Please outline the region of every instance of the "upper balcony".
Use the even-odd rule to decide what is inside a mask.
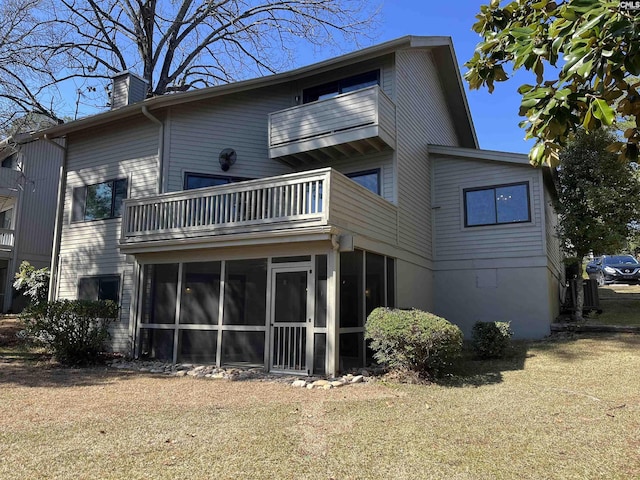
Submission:
[[[269,117],[269,155],[293,166],[298,166],[319,161],[324,162],[348,156],[378,151],[388,148],[395,148],[396,114],[395,106],[391,99],[376,85],[329,98],[271,113]]]
[[[262,238],[282,239],[283,235],[316,234],[323,238],[332,233],[360,234],[392,244],[396,243],[397,207],[331,168],[315,170],[225,185],[124,200],[120,247],[125,252],[153,251],[157,248],[194,248],[188,245],[205,246],[227,240],[249,242]]]

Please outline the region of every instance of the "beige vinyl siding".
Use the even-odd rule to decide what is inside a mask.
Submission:
[[[290,168],[268,156],[268,113],[293,106],[293,98],[289,85],[266,89],[261,89],[217,98],[196,104],[192,103],[171,109],[168,125],[169,140],[165,146],[165,158],[169,165],[167,191],[178,191],[183,189],[185,172],[189,172],[255,178],[267,177],[291,172]],[[219,163],[219,153],[226,148],[233,148],[237,154],[237,161],[228,172],[222,172]]]
[[[165,146],[165,157],[168,167],[167,191],[179,191],[183,189],[185,172],[253,178],[269,177],[292,172],[291,168],[268,156],[268,114],[292,106],[294,94],[292,85],[284,85],[279,87],[248,92],[172,109],[166,127],[168,140]],[[309,170],[326,167],[332,167],[345,173],[381,168],[381,194],[386,199],[394,202],[393,151],[387,151],[327,162],[315,162],[300,170]],[[227,173],[221,170],[218,160],[219,152],[225,148],[233,148],[237,154],[237,160]]]
[[[399,236],[400,246],[429,259],[432,258],[431,178],[427,145],[433,143],[448,145],[457,145],[457,139],[431,54],[425,50],[416,51],[398,51],[396,59],[396,78],[397,100],[396,104],[397,132],[397,158],[398,190],[397,199],[399,210]]]
[[[382,152],[354,157],[342,160],[337,160],[325,163],[319,162],[309,167],[307,170],[326,167],[331,167],[346,175],[353,173],[378,169],[380,170],[380,193],[382,197],[391,202],[395,203],[395,197],[393,175],[393,153],[390,149]]]
[[[132,291],[132,266],[118,250],[121,222],[120,218],[70,223],[74,187],[80,187],[118,178],[128,178],[129,197],[139,197],[155,193],[157,185],[158,126],[143,118],[138,118],[121,125],[112,125],[96,130],[90,130],[70,137],[67,160],[67,180],[60,252],[60,275],[57,296],[61,298],[77,298],[78,277],[100,275],[121,275],[121,311],[120,322],[113,329],[113,347],[117,350],[127,350],[129,346],[128,332],[129,310]]]
[[[452,260],[535,256],[546,255],[544,248],[545,227],[542,220],[541,208],[542,188],[540,172],[527,165],[510,164],[502,162],[477,161],[449,158],[436,158],[434,162],[434,183],[436,187],[434,200],[435,222],[435,244],[434,253],[437,260]],[[529,182],[531,222],[526,223],[472,227],[464,227],[464,189],[514,183]]]
[[[379,197],[372,195],[363,187],[340,175],[331,175],[331,190],[329,214],[329,222],[333,225],[344,229],[348,232],[361,235],[371,239],[392,245],[396,244],[397,207]],[[364,191],[365,195],[359,194]]]
[[[562,271],[562,260],[561,243],[557,233],[558,217],[554,210],[552,202],[553,202],[551,195],[547,188],[544,189],[545,225],[547,252],[548,259],[554,275],[561,275]]]
[[[36,261],[49,265],[51,258],[56,211],[57,194],[59,183],[60,168],[63,157],[63,150],[45,141],[34,141],[20,147],[23,160],[23,171],[28,183],[24,185],[20,198],[20,203],[17,222],[16,243],[17,267],[21,261],[26,260],[32,263]]]

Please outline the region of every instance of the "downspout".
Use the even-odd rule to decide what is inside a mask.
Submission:
[[[163,181],[164,177],[163,173],[164,169],[164,123],[154,116],[149,112],[146,105],[142,105],[141,108],[141,113],[154,123],[156,123],[159,127],[158,154],[158,167],[157,190],[157,194],[163,193]]]
[[[66,192],[67,156],[67,148],[55,142],[46,134],[42,138],[47,142],[56,147],[63,150],[63,158],[60,168],[60,172],[57,203],[56,219],[54,233],[53,250],[51,260],[51,270],[49,286],[48,298],[49,302],[54,300],[59,274],[58,270],[59,266],[59,257],[61,241],[61,233],[64,209],[64,200]]]

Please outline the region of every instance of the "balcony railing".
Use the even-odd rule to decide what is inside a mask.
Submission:
[[[286,229],[300,229],[305,227],[348,226],[352,232],[370,232],[389,240],[395,240],[396,217],[396,207],[385,200],[332,169],[326,168],[307,172],[303,172],[219,186],[124,200],[123,207],[121,246],[128,246],[153,241],[175,241],[240,233],[271,232]],[[330,204],[335,198],[335,206]]]
[[[363,153],[369,150],[381,150],[388,147],[395,148],[395,106],[389,97],[376,85],[330,98],[294,107],[269,114],[269,145],[271,158],[291,159],[317,156],[319,158],[340,156]]]
[[[0,249],[13,248],[15,239],[15,231],[11,229],[0,229]]]

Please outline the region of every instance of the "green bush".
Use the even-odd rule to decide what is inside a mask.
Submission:
[[[476,322],[472,330],[472,347],[477,357],[482,358],[503,358],[510,344],[513,333],[510,328],[510,322]]]
[[[409,370],[423,377],[435,377],[441,375],[451,363],[461,352],[463,336],[460,329],[446,320],[433,314],[415,309],[409,310],[401,310],[381,307],[372,311],[367,320],[365,331],[365,338],[371,341],[370,346],[374,353],[374,357],[380,364],[385,364],[392,369]]]
[[[62,363],[72,365],[96,363],[109,337],[108,329],[110,324],[118,315],[118,306],[112,301],[60,300],[53,302],[36,304],[29,307],[23,312],[22,317],[25,322],[27,333],[50,349],[57,360]]]

